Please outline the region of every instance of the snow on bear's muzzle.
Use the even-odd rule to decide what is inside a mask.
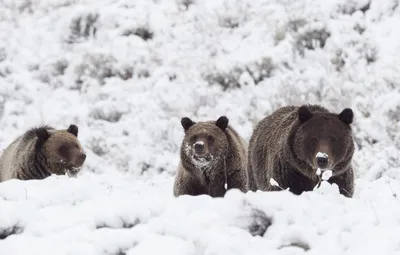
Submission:
[[[86,159],[86,154],[82,152],[78,152],[80,153],[71,153],[73,154],[69,163],[68,164],[67,168],[67,172],[74,174],[78,173],[81,169]]]
[[[197,156],[201,156],[205,154],[205,149],[204,142],[202,141],[198,141],[193,144],[194,152]]]
[[[328,170],[332,167],[333,160],[331,147],[329,143],[326,139],[323,139],[319,141],[316,149],[316,153],[314,158],[313,163],[315,169],[321,169],[321,171]]]
[[[326,153],[322,152],[318,152],[316,155],[316,163],[317,167],[316,174],[319,176],[321,176],[322,180],[328,180],[332,175],[333,173],[331,172],[333,171],[328,168],[329,164],[329,155]]]
[[[192,152],[195,158],[200,159],[208,159],[210,155],[210,152],[207,140],[202,138],[198,138],[192,145]]]
[[[187,144],[187,149],[188,155],[190,155],[194,164],[199,166],[200,167],[208,165],[213,159],[213,155],[211,153],[206,139],[199,138],[191,144]]]
[[[329,157],[327,153],[319,152],[316,155],[316,163],[317,167],[321,169],[325,169],[328,165],[329,161]]]

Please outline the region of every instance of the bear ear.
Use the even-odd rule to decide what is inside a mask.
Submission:
[[[183,117],[181,120],[181,124],[184,129],[184,131],[186,131],[192,126],[196,123],[194,122],[189,118],[187,117]]]
[[[301,106],[298,110],[298,117],[301,123],[303,123],[308,120],[312,118],[313,115],[306,106],[302,105],[304,106]]]
[[[76,125],[72,124],[68,127],[67,132],[68,132],[72,134],[77,137],[78,133],[78,127]]]
[[[217,126],[223,131],[225,131],[226,127],[227,128],[229,121],[227,117],[225,116],[221,116],[221,118],[220,116],[216,122],[216,126]]]
[[[42,143],[46,141],[49,137],[50,136],[49,132],[44,128],[42,126],[41,128],[37,128],[36,131],[36,136],[37,136],[39,141]]]
[[[346,124],[350,124],[354,121],[353,120],[354,115],[352,109],[348,108],[345,108],[338,116],[340,120]]]

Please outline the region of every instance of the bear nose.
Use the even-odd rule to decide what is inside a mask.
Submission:
[[[319,168],[325,168],[328,164],[328,158],[326,157],[317,157],[317,164]]]
[[[86,158],[86,154],[82,153],[83,154],[79,154],[81,155],[79,156],[82,161],[83,162]]]
[[[202,152],[204,148],[204,144],[202,143],[195,143],[194,148],[195,148],[195,152],[198,153],[202,153]]]

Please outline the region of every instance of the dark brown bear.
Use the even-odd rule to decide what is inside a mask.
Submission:
[[[318,168],[322,171],[332,170],[332,176],[328,182],[337,184],[341,194],[352,198],[354,187],[354,176],[351,163],[354,151],[354,144],[350,125],[353,121],[353,111],[347,107],[339,114],[330,113],[327,109],[317,105],[304,105],[300,107],[288,106],[279,109],[259,122],[256,126],[250,139],[249,146],[248,174],[249,182],[248,188],[253,191],[257,190],[268,191],[281,189],[270,184],[270,179],[273,178],[281,188],[290,190],[295,194],[300,194],[305,191],[311,191],[319,182],[320,176],[316,174]]]
[[[228,119],[224,116],[220,116],[217,121],[209,121],[196,123],[186,117],[181,119],[181,124],[184,130],[185,134],[180,151],[180,160],[175,179],[173,191],[174,196],[185,195],[197,195],[206,194],[215,197],[223,197],[228,189],[236,188],[244,192],[246,191],[247,177],[246,173],[247,157],[247,144],[231,126],[228,126]],[[227,189],[225,189],[225,183],[227,183]]]
[[[46,126],[30,129],[11,143],[4,151],[0,159],[0,181],[15,179],[27,180],[32,179],[43,179],[53,174],[62,175],[66,173],[74,175],[79,171],[85,160],[86,156],[77,138],[79,128],[75,125],[71,125],[65,130],[56,130],[52,127]]]

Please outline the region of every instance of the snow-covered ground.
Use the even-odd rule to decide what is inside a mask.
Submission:
[[[397,29],[400,23],[400,7],[396,0],[331,0],[271,0],[2,0],[0,7],[0,149],[4,149],[15,137],[34,125],[49,124],[62,129],[73,123],[79,126],[79,137],[88,155],[85,166],[77,178],[53,176],[41,181],[8,181],[0,184],[0,254],[214,254],[400,254],[400,139],[400,34]],[[338,194],[336,187],[323,185],[321,189],[298,196],[286,192],[242,194],[231,190],[224,199],[213,199],[207,196],[174,198],[172,194],[173,179],[179,159],[179,148],[183,134],[179,119],[185,115],[195,120],[215,119],[222,115],[228,116],[230,122],[247,141],[255,123],[281,105],[318,102],[336,113],[349,106],[355,113],[354,132],[357,150],[353,158],[357,179],[354,198],[348,199]]]

